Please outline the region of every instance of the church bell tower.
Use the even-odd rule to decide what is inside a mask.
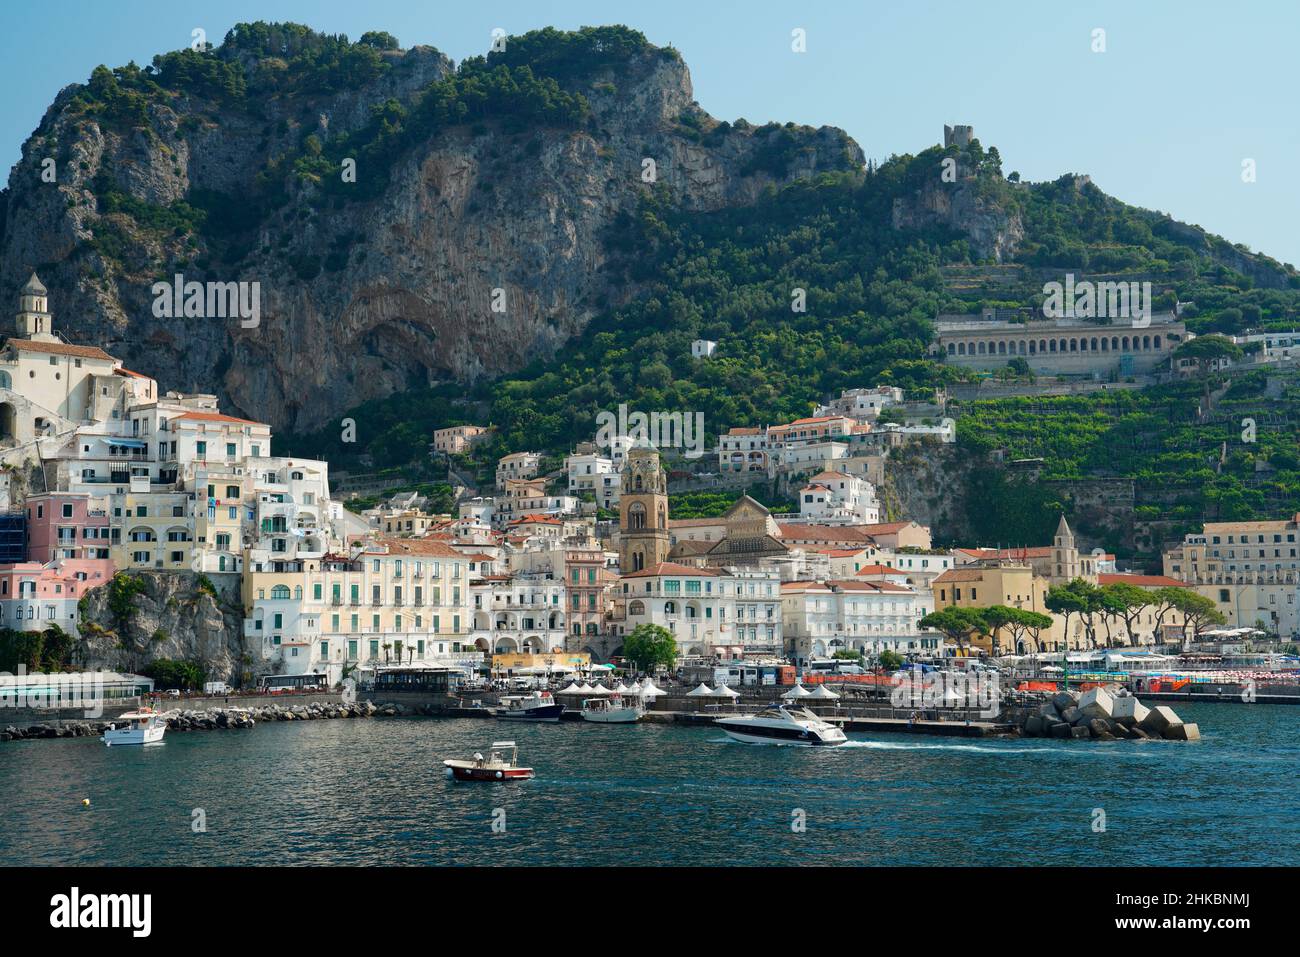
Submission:
[[[628,451],[621,480],[619,507],[620,511],[620,568],[623,574],[640,571],[666,561],[670,548],[666,480],[657,449],[636,446]]]

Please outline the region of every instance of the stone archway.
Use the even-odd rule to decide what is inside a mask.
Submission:
[[[17,413],[12,403],[4,402],[0,404],[0,441],[10,441],[17,438],[16,433]]]

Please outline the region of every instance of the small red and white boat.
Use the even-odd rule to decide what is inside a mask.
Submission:
[[[513,741],[493,742],[487,758],[477,752],[471,760],[450,759],[443,761],[448,775],[459,781],[499,781],[532,779],[535,775],[532,767],[522,767],[517,764],[517,744]]]

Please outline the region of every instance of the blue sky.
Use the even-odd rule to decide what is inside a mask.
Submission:
[[[1056,4],[1045,0],[971,2],[715,2],[672,0],[540,2],[409,0],[112,0],[42,0],[30,3],[8,0],[0,17],[0,168],[8,169],[55,93],[67,83],[84,81],[96,64],[147,63],[156,52],[188,46],[192,29],[201,26],[215,43],[238,20],[293,20],[356,38],[367,29],[387,29],[406,46],[430,43],[457,60],[486,50],[496,26],[513,34],[549,24],[564,28],[620,21],[643,31],[652,42],[677,46],[691,69],[697,101],[717,118],[838,125],[855,138],[870,158],[917,151],[939,141],[943,123],[972,123],[982,143],[999,147],[1006,170],[1036,181],[1069,172],[1088,173],[1102,189],[1130,203],[1167,212],[1285,261],[1300,264],[1300,191],[1294,176],[1300,160],[1296,97],[1300,87],[1300,5],[1290,0],[1257,0],[1231,4],[1182,0]],[[807,53],[791,52],[791,30],[806,30]],[[1256,183],[1241,182],[1244,159],[1255,160]],[[1096,28],[1105,30],[1105,53],[1091,51]]]

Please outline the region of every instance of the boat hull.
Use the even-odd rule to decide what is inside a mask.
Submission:
[[[493,709],[492,713],[498,720],[536,722],[558,722],[564,710],[564,706],[559,704],[541,706],[524,710]]]
[[[827,739],[808,729],[781,728],[747,725],[732,726],[721,724],[721,728],[730,738],[745,743],[783,746],[806,747],[837,747],[847,742],[841,734]]]
[[[636,723],[643,713],[635,709],[620,709],[607,712],[582,712],[583,720],[595,723],[609,723],[613,724],[628,723]]]
[[[114,729],[105,731],[101,737],[101,741],[107,746],[144,745],[161,743],[166,730],[165,726],[148,728],[134,728]]]
[[[447,765],[453,780],[469,782],[499,782],[532,779],[535,775],[533,769],[519,767],[499,769],[472,767],[462,767],[448,762]]]

